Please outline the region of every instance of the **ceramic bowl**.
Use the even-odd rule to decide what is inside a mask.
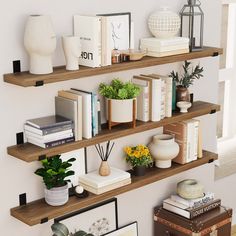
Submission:
[[[191,102],[181,101],[179,102],[177,102],[177,107],[180,108],[180,112],[183,113],[187,113],[189,108],[192,106]]]

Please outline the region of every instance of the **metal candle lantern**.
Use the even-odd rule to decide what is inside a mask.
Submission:
[[[187,0],[188,4],[184,5],[184,6],[180,12],[181,22],[181,32],[180,30],[181,37],[188,37],[190,40],[190,51],[202,50],[203,46],[203,32],[204,18],[204,14],[201,8],[200,9],[201,2],[198,0]]]

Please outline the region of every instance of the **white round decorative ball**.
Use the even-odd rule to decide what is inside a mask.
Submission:
[[[76,193],[81,194],[84,192],[84,188],[82,186],[78,185],[77,187],[76,185],[75,191]]]
[[[157,38],[169,38],[173,37],[177,35],[179,31],[181,22],[180,18],[178,14],[171,11],[166,7],[163,7],[160,9],[161,10],[154,13],[149,16],[148,23],[149,29],[153,35]]]

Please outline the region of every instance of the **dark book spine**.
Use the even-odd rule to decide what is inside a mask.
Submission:
[[[69,137],[71,138],[67,138],[63,139],[50,142],[46,143],[45,142],[45,146],[46,148],[50,147],[53,147],[61,145],[67,143],[75,141],[75,138],[73,137]]]
[[[218,199],[216,200],[215,200],[203,205],[202,206],[195,209],[189,211],[190,213],[190,219],[194,219],[194,218],[199,216],[205,213],[221,206],[221,201],[222,200]]]
[[[73,124],[66,124],[68,125],[57,126],[49,128],[42,129],[43,136],[44,135],[60,132],[63,131],[70,129],[73,129]]]

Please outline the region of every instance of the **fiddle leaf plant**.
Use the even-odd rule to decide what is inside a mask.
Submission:
[[[125,83],[118,79],[115,79],[111,81],[110,85],[104,84],[106,83],[101,83],[99,86],[99,93],[103,96],[109,99],[119,99],[117,100],[131,99],[135,98],[139,95],[140,91],[140,88],[134,84],[130,82],[127,82]]]
[[[201,68],[200,65],[198,65],[194,68],[190,68],[191,62],[185,61],[183,67],[182,65],[184,73],[183,73],[180,77],[178,72],[172,71],[170,75],[169,76],[173,78],[177,85],[178,86],[182,87],[187,88],[191,85],[192,85],[195,79],[199,79],[204,76],[203,75],[202,72],[204,71],[202,66]]]
[[[59,155],[55,155],[55,156],[49,158],[45,158],[45,159],[41,161],[42,167],[43,168],[36,169],[35,174],[42,177],[43,179],[44,184],[46,185],[47,189],[50,189],[54,187],[60,187],[66,185],[71,180],[65,179],[68,177],[74,175],[74,171],[68,169],[73,165],[71,163],[75,161],[76,160],[75,158],[71,158],[68,160],[63,162]]]

